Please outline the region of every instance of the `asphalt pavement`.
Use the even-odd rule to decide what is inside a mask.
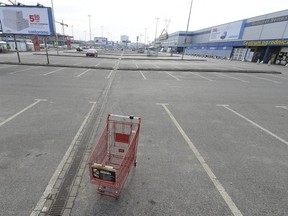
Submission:
[[[184,56],[184,61],[178,56],[168,56],[164,54],[154,58],[136,54],[121,52],[108,53],[99,51],[99,58],[87,58],[80,53],[51,53],[49,66],[45,55],[35,55],[31,53],[20,53],[22,63],[18,65],[16,53],[1,55],[0,66],[0,203],[1,215],[182,215],[287,215],[288,183],[288,135],[287,131],[288,101],[288,78],[287,67],[225,60]],[[137,166],[133,167],[118,200],[97,194],[95,185],[90,183],[87,162],[90,153],[101,134],[108,113],[139,116],[143,119],[140,131],[137,159]]]

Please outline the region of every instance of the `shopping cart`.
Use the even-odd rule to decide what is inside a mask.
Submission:
[[[90,182],[97,185],[97,192],[100,194],[116,198],[117,199],[124,185],[133,164],[136,166],[138,140],[140,128],[141,118],[132,116],[127,116],[108,114],[106,126],[102,133],[100,138],[91,153],[88,160],[90,177]]]

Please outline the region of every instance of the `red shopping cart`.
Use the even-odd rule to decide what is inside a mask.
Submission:
[[[100,194],[116,198],[117,199],[124,185],[133,164],[136,166],[138,140],[140,128],[141,118],[132,116],[127,116],[108,114],[106,126],[102,133],[100,138],[91,153],[88,160],[90,177],[90,182],[97,185],[97,192]]]

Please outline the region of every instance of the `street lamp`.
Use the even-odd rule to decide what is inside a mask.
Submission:
[[[90,40],[91,42],[91,24],[90,19],[91,15],[88,15],[89,19],[89,30]]]
[[[145,28],[145,33],[144,38],[145,36],[144,41],[145,47],[146,45],[146,38],[147,32],[147,28]]]
[[[186,33],[185,37],[183,50],[182,54],[182,58],[181,59],[183,60],[186,47],[186,44],[188,32],[189,25],[191,13],[192,8],[193,0],[191,0],[190,8],[189,13],[187,24]]]
[[[156,24],[155,37],[154,46],[156,43],[157,34],[158,22],[159,18],[155,18],[156,20]]]

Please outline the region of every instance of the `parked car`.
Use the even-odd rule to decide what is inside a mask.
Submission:
[[[83,51],[82,47],[78,47],[77,46],[76,51]]]
[[[86,53],[86,56],[98,57],[98,53],[96,49],[88,49]]]

